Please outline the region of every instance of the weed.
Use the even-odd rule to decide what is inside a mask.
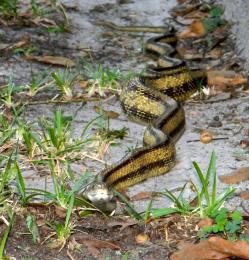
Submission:
[[[1,91],[0,96],[0,100],[4,103],[6,107],[11,108],[15,106],[16,105],[13,99],[14,94],[15,94],[23,90],[25,88],[22,86],[15,85],[15,84],[11,78],[10,78],[6,87]]]
[[[43,89],[47,88],[52,85],[52,82],[47,82],[48,76],[47,72],[45,70],[43,73],[35,74],[32,70],[31,73],[31,81],[27,86],[29,92],[29,96],[33,97],[34,96],[40,91]]]
[[[17,4],[18,0],[1,0],[0,5],[0,14],[1,14],[6,17],[9,18],[17,15]]]
[[[45,29],[50,33],[63,33],[67,31],[67,28],[66,28],[64,23],[60,23],[54,26],[50,26]]]
[[[62,93],[65,98],[70,99],[71,99],[73,95],[72,90],[77,80],[78,76],[78,74],[73,73],[67,69],[65,70],[60,70],[56,72],[53,72],[51,75],[54,80],[54,82],[55,84]]]
[[[15,48],[13,49],[13,53],[17,55],[23,56],[27,56],[33,54],[33,53],[38,51],[39,50],[36,46],[30,45],[28,45],[24,47]]]
[[[216,6],[216,7],[211,8],[209,11],[209,16],[203,19],[203,21],[202,21],[204,25],[206,30],[210,33],[214,31],[217,27],[221,25],[223,21],[222,21],[221,17],[224,11],[222,8]]]
[[[143,220],[142,215],[137,212],[134,208],[122,194],[117,191],[114,191],[114,195],[123,203],[125,204],[125,210],[128,214],[129,215],[135,219],[138,220]]]
[[[32,236],[32,239],[34,243],[39,243],[40,241],[39,231],[35,220],[35,216],[30,214],[26,217],[26,224]]]
[[[60,247],[60,250],[62,250],[66,243],[68,238],[69,238],[72,233],[73,229],[74,226],[72,222],[70,221],[73,210],[74,202],[75,199],[74,194],[71,194],[69,201],[69,202],[66,207],[67,208],[66,217],[64,224],[59,223],[53,224],[55,225],[49,225],[56,231],[50,236],[52,236],[56,235],[56,240],[52,242],[52,247]]]
[[[209,237],[212,234],[222,234],[226,238],[231,240],[235,240],[239,238],[242,230],[242,223],[243,219],[239,211],[235,211],[230,214],[229,214],[227,209],[226,208],[222,208],[213,212],[211,216],[210,217],[214,220],[214,224],[213,225],[202,228],[200,232],[199,231],[199,236],[201,239]]]
[[[206,175],[202,172],[199,166],[196,162],[193,162],[196,171],[202,186],[201,190],[199,191],[196,185],[192,184],[197,195],[198,204],[198,208],[196,210],[200,212],[199,213],[201,217],[205,216],[209,216],[211,215],[222,206],[227,199],[234,193],[235,189],[231,187],[226,188],[221,194],[217,194],[217,187],[216,164],[216,156],[214,152],[213,152],[211,156],[211,157],[208,169]],[[209,183],[211,186],[211,191],[209,191],[208,186],[209,188]],[[210,183],[210,178],[212,178],[211,182]]]
[[[197,206],[191,206],[191,202],[186,201],[183,197],[186,184],[182,188],[180,193],[177,197],[171,192],[167,190],[164,192],[155,193],[155,195],[162,195],[168,198],[174,203],[174,207],[170,208],[154,209],[151,210],[151,215],[155,217],[159,217],[167,215],[172,213],[177,212],[181,214],[197,214],[202,217],[206,216],[210,216],[219,209],[220,209],[226,200],[234,193],[235,189],[230,187],[224,190],[221,194],[217,194],[217,179],[215,166],[216,162],[216,157],[213,151],[210,161],[208,169],[206,175],[202,172],[199,166],[196,162],[193,162],[194,167],[198,176],[202,188],[198,188],[192,181],[191,184],[196,195]],[[211,183],[211,191],[209,191],[209,186]]]
[[[4,254],[5,247],[7,243],[8,238],[14,223],[15,218],[15,214],[13,209],[9,207],[8,206],[7,211],[9,219],[8,220],[7,227],[4,232],[3,235],[3,236],[0,241],[0,260],[5,259]]]
[[[17,173],[16,162],[16,158],[12,158],[16,155],[16,151],[13,150],[11,154],[9,155],[7,161],[6,159],[2,161],[1,162],[1,163],[5,163],[5,167],[0,174],[0,206],[2,206],[5,202],[12,194],[12,192],[9,187],[12,182],[16,177]]]
[[[83,69],[85,76],[87,76],[88,80],[88,84],[89,88],[88,89],[88,94],[89,96],[93,96],[94,94],[98,94],[102,97],[105,97],[107,93],[108,92],[119,89],[120,87],[119,81],[121,77],[121,72],[117,69],[110,69],[108,68],[104,69],[102,65],[98,65],[97,68],[90,64],[86,64]]]

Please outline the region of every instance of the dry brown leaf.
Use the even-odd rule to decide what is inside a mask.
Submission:
[[[193,11],[185,15],[184,18],[189,19],[204,19],[202,18],[208,17],[209,14],[206,12],[205,12],[198,10],[193,10]]]
[[[179,38],[183,39],[192,38],[198,38],[203,36],[207,33],[206,32],[205,28],[202,22],[198,21],[195,21],[183,31],[179,34]]]
[[[197,224],[200,229],[204,227],[211,226],[213,225],[214,221],[212,219],[208,218],[203,218],[205,219],[201,219],[199,223]]]
[[[212,250],[208,239],[197,244],[185,244],[183,248],[173,254],[170,259],[173,260],[184,260],[182,259],[190,260],[194,260],[221,259],[223,260],[224,258],[229,257],[229,254],[223,253],[218,252],[214,250]]]
[[[222,51],[219,49],[218,48],[214,49],[207,53],[203,54],[199,52],[198,51],[191,48],[187,48],[183,46],[178,46],[177,49],[178,54],[179,52],[180,57],[181,57],[187,60],[191,60],[206,59],[217,59],[221,57],[222,55]]]
[[[240,194],[240,198],[247,200],[249,199],[249,191],[245,191],[247,192],[244,192]]]
[[[20,41],[11,46],[11,49],[16,48],[20,48],[27,44],[30,40],[30,37],[27,35],[25,35],[21,37]]]
[[[189,0],[177,0],[177,2],[181,4],[187,2]]]
[[[132,201],[136,201],[148,199],[151,199],[152,195],[152,192],[140,192],[136,194],[129,199]]]
[[[207,72],[208,78],[208,85],[212,86],[214,85],[218,85],[225,86],[225,85],[229,86],[233,86],[243,84],[247,82],[248,80],[248,79],[237,73],[233,71],[223,71],[225,70],[218,71],[212,70],[214,71],[209,71]]]
[[[73,67],[75,66],[75,62],[71,59],[65,57],[55,56],[32,56],[31,55],[24,57],[28,60],[32,60],[44,63],[50,64],[63,66],[68,67]]]
[[[126,227],[132,226],[137,224],[137,222],[132,220],[128,220],[128,218],[125,222],[121,221],[113,221],[109,223],[108,224],[109,227],[112,227],[121,226],[120,231],[124,230]]]
[[[180,16],[184,16],[191,12],[192,12],[192,11],[197,9],[199,5],[197,4],[190,4],[186,6],[178,6],[174,8],[171,9],[171,15],[175,17]]]
[[[37,17],[36,18],[31,20],[34,24],[38,26],[41,25],[45,27],[56,26],[56,25],[55,21],[54,21],[50,19],[39,16]]]
[[[88,85],[88,81],[84,80],[80,80],[82,81],[79,81],[79,84],[81,88],[85,89]]]
[[[245,135],[249,136],[249,128],[248,128],[246,129],[245,129],[244,133],[245,131]]]
[[[241,140],[240,143],[241,147],[244,148],[248,148],[249,146],[249,140]]]
[[[60,206],[55,206],[55,211],[56,215],[60,217],[61,218],[65,218],[67,213],[67,209],[64,208]]]
[[[105,110],[101,108],[98,106],[94,106],[94,110],[96,113],[100,113],[102,112],[104,116],[111,119],[115,119],[119,117],[119,113],[116,112],[111,110]]]
[[[232,241],[226,240],[220,237],[212,237],[208,240],[212,249],[217,251],[221,253],[225,253],[229,255],[229,256],[233,256],[238,257],[244,259],[249,259],[249,243],[244,241]]]
[[[219,176],[219,180],[224,183],[229,184],[234,184],[239,183],[243,181],[249,180],[249,167],[243,167],[239,169],[235,171],[234,171],[229,175],[225,175]]]
[[[77,243],[88,245],[95,248],[100,249],[105,248],[115,250],[121,250],[121,247],[119,245],[106,241],[95,239],[79,239],[75,241],[79,242]]]

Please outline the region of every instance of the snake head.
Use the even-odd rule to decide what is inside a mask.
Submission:
[[[113,212],[116,208],[116,202],[113,191],[104,183],[102,182],[98,182],[100,183],[95,183],[88,185],[84,191],[83,190],[82,195],[88,199],[91,203],[99,209],[104,212]]]

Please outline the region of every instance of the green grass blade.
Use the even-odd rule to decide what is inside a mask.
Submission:
[[[67,228],[69,225],[70,218],[73,210],[74,202],[75,197],[73,193],[70,197],[69,205],[68,205],[66,217],[65,223],[64,227]]]
[[[169,215],[175,213],[180,213],[181,211],[177,208],[161,208],[159,209],[151,209],[151,211],[150,212],[153,217],[157,218]]]
[[[17,171],[17,175],[18,187],[19,191],[21,194],[21,195],[23,202],[26,198],[26,188],[24,180],[21,172],[19,167],[18,166],[17,162],[15,162],[15,166]]]
[[[151,209],[152,207],[153,201],[152,198],[148,204],[147,208],[144,215],[144,221],[148,221],[150,216]]]
[[[193,164],[197,174],[201,183],[202,187],[200,194],[201,200],[204,193],[205,200],[206,198],[207,205],[210,205],[210,201],[208,187],[208,182],[206,182],[206,179],[203,174],[202,171],[197,163],[194,160]]]
[[[4,259],[4,252],[5,248],[8,238],[9,235],[11,231],[14,221],[14,214],[15,213],[11,212],[10,217],[9,224],[3,234],[3,237],[1,238],[0,245],[0,258],[1,260]]]
[[[125,209],[130,216],[138,220],[143,220],[142,216],[137,212],[127,200],[122,194],[115,190],[114,191],[114,195],[117,196],[120,200],[122,202],[126,205],[126,208]]]

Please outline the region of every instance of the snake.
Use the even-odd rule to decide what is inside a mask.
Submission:
[[[198,90],[200,86],[200,81],[205,82],[206,76],[206,72],[201,70],[190,70],[183,59],[180,58],[176,50],[177,38],[174,28],[170,25],[166,27],[126,26],[120,26],[110,22],[100,22],[99,24],[106,26],[112,29],[127,32],[142,32],[159,33],[160,35],[149,38],[144,45],[144,49],[145,53],[150,55],[157,64],[148,66],[146,73],[131,79],[128,82],[122,89],[120,96],[120,103],[123,110],[129,119],[143,125],[146,125],[143,138],[143,147],[136,149],[127,157],[107,168],[100,173],[101,181],[86,188],[84,194],[89,200],[101,207],[108,207],[108,205],[113,199],[112,189],[123,191],[129,187],[153,177],[167,173],[176,165],[176,151],[175,144],[185,130],[185,115],[183,106],[184,102]]]

